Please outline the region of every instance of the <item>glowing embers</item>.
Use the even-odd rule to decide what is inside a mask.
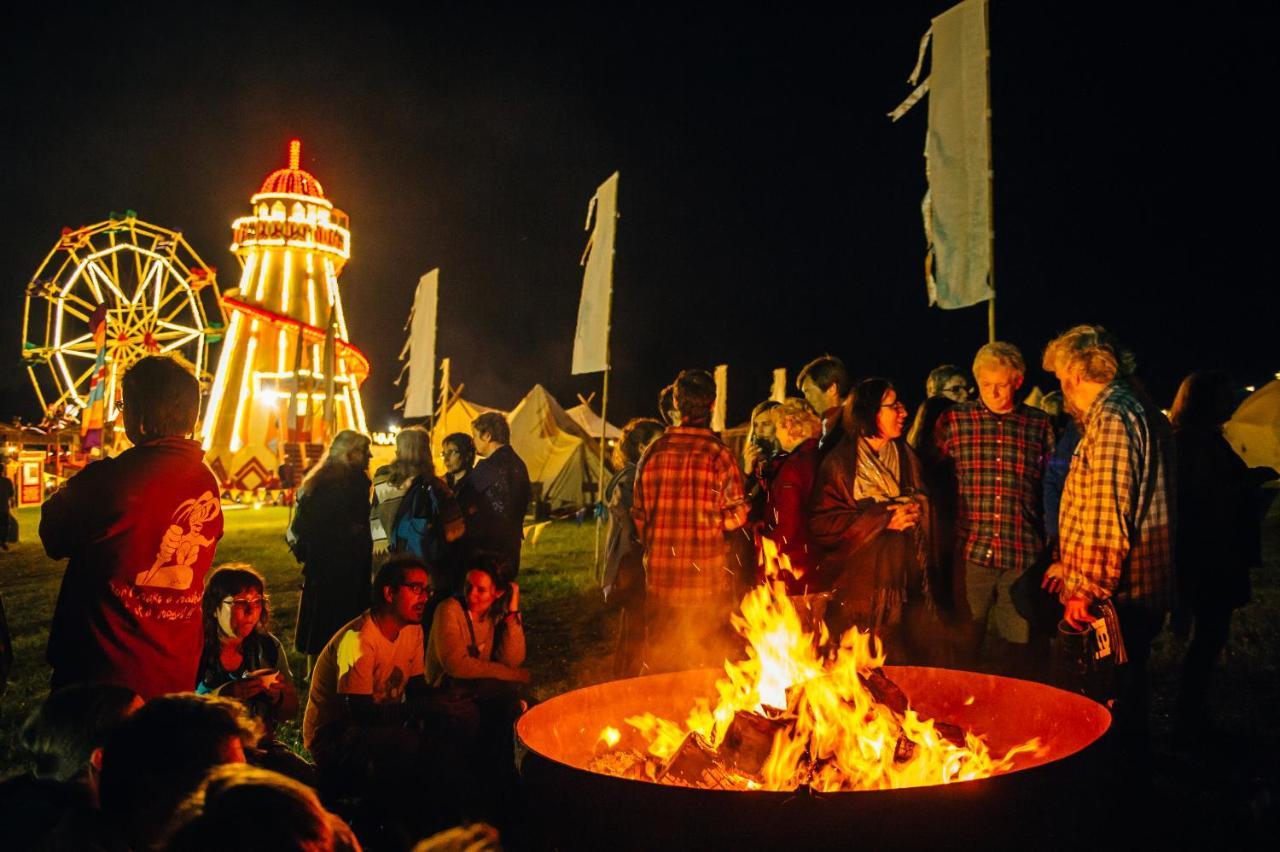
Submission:
[[[682,725],[648,712],[627,717],[624,721],[641,736],[643,751],[610,726],[601,731],[590,770],[644,780],[694,787],[743,790],[791,790],[804,786],[820,792],[901,788],[981,779],[1014,768],[1016,757],[1041,750],[1036,736],[995,753],[982,736],[943,719],[928,718],[913,708],[908,697],[882,669],[885,659],[878,641],[853,629],[832,646],[821,623],[811,629],[777,577],[786,566],[773,547],[766,547],[766,583],[748,592],[732,622],[747,645],[747,660],[725,663],[725,676],[716,682],[717,701],[698,700]]]

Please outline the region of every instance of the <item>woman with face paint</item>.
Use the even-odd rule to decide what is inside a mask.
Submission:
[[[203,611],[205,642],[195,692],[212,693],[240,700],[272,731],[279,722],[293,718],[298,708],[298,697],[285,651],[281,643],[269,630],[269,604],[262,575],[246,564],[225,564],[214,570],[208,577],[203,598]]]

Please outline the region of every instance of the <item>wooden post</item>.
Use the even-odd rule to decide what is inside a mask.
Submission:
[[[988,101],[986,113],[987,125],[986,142],[987,146],[988,182],[988,225],[989,247],[989,285],[992,291],[992,296],[988,302],[988,332],[989,342],[996,342],[995,281],[994,268],[995,264],[994,237],[994,176],[992,152],[992,119],[990,73],[990,47],[989,2],[984,2],[984,26],[986,38],[986,89]]]

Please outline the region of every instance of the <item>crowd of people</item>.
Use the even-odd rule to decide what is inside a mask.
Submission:
[[[149,356],[124,373],[120,409],[130,449],[85,467],[43,504],[39,534],[49,556],[68,559],[50,626],[51,693],[23,730],[30,771],[0,788],[0,816],[19,848],[202,849],[251,833],[243,848],[359,849],[358,833],[380,848],[410,848],[416,840],[460,824],[507,823],[518,815],[512,722],[525,709],[525,646],[517,578],[523,517],[531,495],[527,470],[509,446],[507,422],[499,415],[481,415],[470,433],[447,436],[444,477],[436,473],[427,432],[419,427],[399,433],[395,460],[369,477],[370,440],[343,430],[299,487],[286,539],[302,567],[303,589],[292,643],[308,664],[296,680],[283,641],[272,631],[270,593],[262,573],[245,563],[214,565],[223,527],[220,489],[192,434],[199,407],[199,382],[174,359]],[[309,759],[280,741],[280,726],[299,716],[301,682],[309,692],[300,728]],[[479,848],[494,848],[494,833],[482,829],[459,835]]]
[[[605,490],[611,520],[603,591],[622,611],[615,668],[625,676],[718,663],[735,644],[728,617],[744,588],[763,579],[762,539],[771,539],[783,561],[770,567],[805,616],[824,624],[833,643],[850,627],[875,633],[892,662],[951,666],[1050,681],[1092,692],[1113,707],[1127,760],[1140,775],[1147,769],[1148,720],[1146,668],[1151,646],[1172,611],[1175,630],[1195,633],[1185,661],[1177,721],[1180,732],[1199,735],[1210,723],[1207,699],[1211,668],[1226,643],[1231,611],[1249,600],[1248,569],[1261,563],[1257,487],[1278,475],[1271,469],[1248,469],[1221,434],[1236,401],[1227,375],[1209,370],[1187,376],[1167,417],[1142,388],[1133,355],[1102,327],[1081,325],[1046,345],[1042,365],[1062,386],[1033,407],[1020,399],[1027,366],[1019,348],[1002,341],[980,347],[969,372],[949,363],[929,373],[925,398],[910,421],[898,387],[883,377],[854,378],[841,359],[822,355],[802,369],[795,385],[801,397],[763,402],[754,409],[740,463],[708,424],[716,389],[707,371],[686,369],[658,398],[662,422],[638,418],[624,427],[617,454],[619,471]]]
[[[395,460],[369,476],[370,438],[344,430],[300,485],[285,540],[302,566],[303,586],[293,642],[307,666],[295,679],[283,641],[272,632],[270,596],[263,574],[247,563],[214,566],[223,524],[219,487],[191,436],[200,404],[197,380],[173,359],[151,356],[124,373],[121,414],[131,449],[87,467],[44,503],[39,534],[50,557],[68,560],[49,630],[52,693],[23,729],[31,771],[5,784],[3,823],[24,847],[206,849],[222,831],[258,832],[259,848],[360,848],[359,832],[396,847],[461,822],[508,822],[519,808],[512,723],[527,706],[526,650],[518,572],[530,481],[501,414],[487,413],[443,441],[443,471],[436,472],[429,433],[416,427],[398,433]],[[1049,680],[1051,639],[1061,635],[1110,654],[1114,680],[1108,693],[1131,758],[1142,763],[1147,723],[1146,658],[1170,611],[1174,630],[1194,634],[1185,664],[1178,720],[1189,731],[1207,725],[1210,672],[1228,637],[1231,611],[1249,599],[1248,570],[1260,560],[1259,522],[1250,501],[1275,470],[1246,468],[1221,435],[1233,405],[1231,380],[1217,371],[1191,374],[1167,416],[1145,395],[1132,354],[1100,326],[1078,326],[1047,344],[1042,364],[1062,385],[1036,408],[1019,400],[1027,365],[1016,346],[998,341],[979,348],[968,371],[946,364],[927,376],[926,397],[912,419],[898,387],[882,377],[855,379],[840,358],[819,356],[799,372],[796,397],[756,405],[740,456],[709,425],[717,389],[706,370],[686,369],[659,396],[660,419],[634,418],[622,431],[600,502],[610,521],[601,578],[605,603],[619,612],[615,674],[625,677],[711,665],[741,652],[729,618],[743,590],[775,579],[834,643],[850,628],[874,633],[893,662],[953,666]],[[301,730],[309,760],[280,742],[280,725],[296,719],[307,687]],[[494,836],[483,828],[470,837],[486,848]]]

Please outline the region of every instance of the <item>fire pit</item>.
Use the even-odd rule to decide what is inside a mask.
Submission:
[[[993,676],[934,668],[886,665],[882,647],[871,634],[852,629],[838,638],[829,635],[819,614],[803,599],[790,599],[778,576],[789,567],[766,538],[761,557],[769,581],[749,590],[730,621],[745,642],[743,658],[725,662],[723,671],[699,670],[618,681],[568,692],[531,709],[516,724],[517,735],[527,750],[522,766],[533,822],[553,848],[845,848],[978,847],[1079,845],[1082,820],[1099,816],[1108,774],[1093,761],[1100,749],[1092,747],[1110,728],[1110,713],[1093,701],[1045,685]]]
[[[1013,756],[1011,769],[980,780],[900,789],[818,793],[804,787],[790,791],[697,789],[619,777],[590,770],[601,751],[600,732],[608,726],[620,731],[616,747],[643,747],[643,740],[624,719],[650,713],[667,718],[682,719],[697,698],[714,697],[717,670],[701,670],[617,681],[572,691],[536,705],[517,722],[517,735],[527,751],[521,767],[533,817],[541,823],[548,843],[558,848],[716,848],[720,846],[814,848],[875,844],[892,848],[970,843],[984,847],[1052,843],[1055,837],[1066,840],[1069,820],[1089,812],[1107,784],[1098,744],[1111,723],[1107,710],[1089,699],[1040,684],[968,672],[918,667],[885,666],[883,671],[911,697],[912,707],[922,716],[944,719],[984,737],[994,754],[1039,737],[1040,748]]]

